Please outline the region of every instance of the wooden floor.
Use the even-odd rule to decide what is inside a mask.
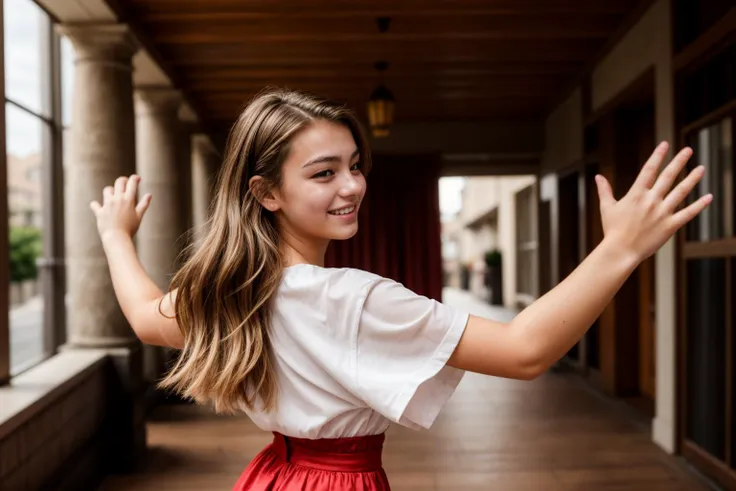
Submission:
[[[518,382],[467,374],[432,430],[422,433],[393,426],[389,431],[384,456],[384,464],[394,491],[408,490],[501,490],[505,491],[528,490],[552,491],[565,490],[620,490],[635,491],[708,489],[651,442],[648,432],[631,424],[600,398],[583,389],[566,375],[549,374],[533,382]],[[102,491],[137,490],[230,490],[248,461],[271,440],[270,434],[262,433],[245,417],[216,417],[195,406],[167,406],[159,408],[149,426],[150,454],[146,469],[137,475],[110,477],[103,484]]]

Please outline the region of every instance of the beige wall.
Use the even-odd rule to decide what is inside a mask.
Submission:
[[[658,141],[666,140],[675,145],[674,134],[670,2],[666,0],[658,0],[594,69],[591,75],[591,109],[596,112],[652,66],[655,71],[655,135]],[[653,422],[652,437],[666,451],[675,452],[675,386],[676,382],[675,347],[675,256],[674,241],[670,241],[656,253],[656,306],[657,314],[656,337],[656,414]],[[573,163],[583,156],[582,94],[579,88],[548,117],[545,130],[546,144],[542,165],[542,200],[554,193],[554,177],[547,175]],[[556,262],[553,255],[553,269]]]
[[[545,123],[545,147],[541,167],[542,174],[553,172],[568,166],[582,159],[583,152],[582,94],[579,87],[549,115]]]
[[[107,410],[106,389],[110,383],[107,374],[108,363],[104,353],[91,351],[83,353],[63,353],[15,378],[13,386],[0,387],[0,455],[0,488],[10,490],[61,489],[89,489],[97,485],[105,471],[106,452],[103,428]]]
[[[591,93],[593,110],[598,109],[649,68],[653,66],[655,70],[655,134],[658,141],[667,140],[674,146],[674,128],[670,1],[658,0],[601,63],[597,66],[592,75]],[[676,366],[675,362],[676,328],[675,305],[676,298],[675,285],[675,273],[676,261],[674,241],[670,240],[656,255],[656,340],[656,411],[652,432],[654,441],[668,452],[675,452]]]
[[[501,189],[498,223],[500,248],[503,255],[503,275],[504,305],[511,308],[515,307],[516,303],[517,284],[516,271],[516,210],[515,195],[523,189],[534,184],[536,180],[536,176],[521,176],[515,177],[502,178],[503,182]]]

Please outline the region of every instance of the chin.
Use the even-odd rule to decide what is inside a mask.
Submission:
[[[343,227],[339,230],[335,230],[331,235],[331,240],[345,240],[349,239],[353,237],[357,234],[358,230],[358,226],[357,222],[349,226]]]

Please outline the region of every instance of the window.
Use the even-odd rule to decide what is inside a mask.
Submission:
[[[694,154],[689,166],[703,165],[706,169],[705,177],[687,199],[689,204],[708,192],[715,197],[709,207],[687,225],[680,237],[681,252],[679,298],[680,329],[679,333],[680,361],[684,376],[680,380],[681,399],[679,413],[682,425],[681,446],[683,455],[720,483],[736,480],[736,413],[733,409],[736,405],[736,318],[733,307],[736,294],[736,208],[734,165],[734,141],[736,137],[736,93],[733,82],[735,45],[715,57],[680,73],[676,79],[676,92],[681,103],[681,134],[683,142],[693,148]]]
[[[688,241],[710,241],[722,239],[734,236],[734,213],[736,206],[734,195],[733,143],[732,139],[733,129],[733,121],[731,117],[727,117],[694,133],[690,137],[688,143],[694,150],[693,165],[703,165],[706,169],[706,175],[690,197],[690,201],[709,192],[713,193],[714,200],[709,207],[687,225],[686,236]]]
[[[516,220],[516,272],[517,280],[516,291],[517,303],[525,306],[529,304],[539,296],[538,287],[538,244],[537,221],[536,185],[531,185],[515,194]]]
[[[57,312],[49,311],[49,305],[62,305],[63,292],[53,291],[55,270],[48,259],[54,257],[59,235],[55,218],[60,201],[51,190],[55,187],[49,181],[55,174],[52,169],[61,164],[56,157],[60,143],[60,116],[52,88],[60,83],[57,66],[59,42],[48,14],[32,0],[3,0],[4,19],[6,158],[8,209],[9,261],[10,265],[9,286],[9,328],[10,350],[0,356],[9,356],[11,377],[55,353],[59,339],[56,333]]]

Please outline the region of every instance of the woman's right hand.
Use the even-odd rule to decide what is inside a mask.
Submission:
[[[614,197],[609,183],[602,175],[596,176],[604,236],[604,240],[614,243],[624,251],[633,255],[636,261],[641,262],[655,252],[684,225],[700,213],[712,200],[712,194],[707,194],[683,209],[677,210],[679,206],[702,178],[705,172],[704,166],[700,166],[692,170],[688,176],[671,189],[681,171],[685,168],[687,162],[692,155],[692,150],[688,148],[682,149],[658,177],[658,171],[668,151],[668,144],[663,142],[655,150],[642,169],[635,182],[625,196],[617,201]]]
[[[143,217],[151,202],[151,194],[146,194],[136,206],[137,189],[141,178],[135,174],[129,177],[122,177],[117,178],[113,186],[108,186],[103,189],[103,205],[96,201],[91,202],[90,206],[96,217],[98,230],[101,238],[122,233],[132,238],[138,230]]]

